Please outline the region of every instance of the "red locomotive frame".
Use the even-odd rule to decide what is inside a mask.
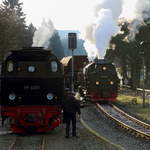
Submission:
[[[0,108],[1,110],[1,115],[2,119],[8,117],[11,119],[11,125],[10,130],[15,133],[34,132],[47,132],[52,130],[58,126],[61,122],[61,107],[59,106],[31,106],[9,107],[4,106]]]

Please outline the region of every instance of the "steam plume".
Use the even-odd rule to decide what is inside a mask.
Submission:
[[[93,13],[93,18],[89,24],[88,24],[85,29],[83,33],[83,30],[82,32],[85,42],[84,46],[87,51],[89,59],[93,58],[97,56],[98,58],[102,58],[105,56],[106,50],[109,44],[109,42],[112,36],[114,36],[118,33],[119,33],[118,21],[128,22],[130,24],[129,28],[130,32],[129,36],[129,40],[133,40],[135,36],[138,32],[139,27],[144,24],[144,20],[150,18],[150,0],[97,0],[98,3],[95,6]]]
[[[150,0],[132,0],[132,4],[131,2],[130,4],[131,1],[129,0],[124,0],[123,5],[123,9],[122,13],[120,17],[121,18],[125,21],[129,22],[130,24],[129,28],[130,32],[129,36],[129,40],[134,40],[135,36],[138,32],[139,27],[142,25],[144,25],[144,20],[148,20],[146,19],[150,18]]]
[[[89,57],[92,58],[97,56],[99,58],[103,58],[105,55],[106,47],[107,49],[110,40],[112,36],[116,34],[119,30],[119,28],[117,24],[118,17],[120,16],[122,8],[122,0],[116,0],[112,1],[108,0],[102,0],[95,6],[93,18],[93,22],[91,24],[87,25],[86,30],[85,30],[83,35],[85,39],[85,47],[87,51]],[[91,51],[91,47],[93,48]]]
[[[43,19],[41,26],[37,31],[35,31],[33,39],[33,45],[31,46],[39,46],[43,47],[48,48],[49,44],[50,44],[49,41],[50,43],[50,38],[51,38],[53,34],[55,29],[51,20],[50,20],[47,22]]]

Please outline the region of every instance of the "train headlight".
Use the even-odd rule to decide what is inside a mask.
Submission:
[[[112,81],[110,81],[110,85],[113,85],[115,83]]]
[[[106,70],[108,68],[104,66],[103,65],[102,70]]]
[[[35,66],[29,66],[28,68],[28,72],[35,72]]]
[[[13,61],[8,61],[7,64],[7,71],[9,72],[13,72],[14,70],[14,65]]]
[[[81,101],[85,98],[82,97],[80,97],[80,101]]]
[[[51,64],[52,73],[53,72],[57,72],[58,68],[58,65],[56,61],[52,61]]]
[[[12,94],[9,94],[9,98],[11,101],[15,100],[16,96],[14,93],[10,93]]]
[[[47,99],[50,100],[52,100],[54,97],[52,93],[48,93],[47,95]]]
[[[98,81],[96,81],[96,85],[99,85],[101,83]]]

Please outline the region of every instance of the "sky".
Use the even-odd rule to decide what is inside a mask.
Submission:
[[[131,19],[135,18],[140,11],[142,11],[141,7],[142,8],[149,5],[149,0],[19,0],[24,3],[23,4],[23,10],[26,15],[26,20],[28,24],[31,22],[37,27],[41,25],[43,18],[48,19],[46,20],[51,19],[56,29],[78,29],[80,30],[85,27],[85,25],[89,23],[92,19],[94,10],[96,5],[100,3],[105,3],[105,5],[110,5],[110,3],[113,7],[114,3],[117,11],[118,7],[118,3],[122,2],[122,16]]]
[[[138,32],[139,26],[143,25],[146,18],[150,18],[150,0],[20,0],[20,2],[23,2],[23,11],[26,15],[26,20],[27,24],[33,23],[33,25],[37,27],[37,30],[34,37],[35,45],[41,46],[45,46],[44,44],[51,38],[53,34],[55,29],[60,30],[78,30],[81,32],[81,36],[84,40],[84,46],[87,51],[89,57],[94,57],[103,58],[109,45],[111,38],[117,34],[119,34],[120,28],[118,25],[118,22],[126,20],[130,23],[130,37],[129,35],[130,40],[133,40],[135,36]]]
[[[43,19],[44,18],[48,20],[49,18],[52,21],[56,29],[79,29],[83,27],[83,21],[84,23],[87,22],[89,19],[90,15],[89,15],[91,11],[90,10],[92,5],[95,0],[21,0],[23,3],[23,10],[26,15],[27,20],[26,18],[27,23],[33,22],[32,23],[37,27],[39,27],[40,26]]]
[[[90,16],[88,12],[91,12],[91,9],[90,11],[92,4],[97,0],[20,0],[20,2],[23,2],[22,8],[23,6],[23,11],[26,15],[26,20],[27,24],[30,24],[32,22],[36,27],[40,27],[42,22],[43,18],[48,20],[49,18],[52,21],[56,29],[80,29],[82,26],[83,21],[84,23],[88,21]],[[2,3],[2,0],[0,0],[0,3]]]

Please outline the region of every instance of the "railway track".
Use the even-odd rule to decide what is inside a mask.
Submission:
[[[17,141],[17,136],[15,136],[15,137],[12,141],[12,142],[9,147],[8,150],[13,150],[13,148],[14,148]]]
[[[8,138],[8,135],[7,137],[2,139],[3,145],[1,145],[2,150],[19,150],[17,149],[26,150],[44,150],[45,148],[45,138],[44,134],[43,136],[38,135],[40,136],[29,135],[27,136],[28,135],[24,136],[17,135],[15,136],[9,136],[12,138]]]
[[[3,125],[2,127],[2,119],[0,115],[0,135],[2,135],[11,134],[12,132],[11,130],[10,132],[10,127],[7,126],[9,125]]]
[[[98,109],[102,112],[108,117],[114,121],[119,125],[124,128],[138,136],[140,136],[149,140],[150,140],[150,125],[139,120],[129,115],[123,111],[121,110],[117,107],[113,105],[104,105],[96,104]]]
[[[5,134],[7,135],[0,136],[0,150],[12,150],[12,149],[14,146],[16,142],[16,135]]]
[[[42,142],[39,150],[44,150],[45,148],[46,137],[44,135],[42,138]]]
[[[46,139],[44,135],[34,136],[35,135],[23,136],[11,135],[12,131],[9,130],[9,127],[8,129],[6,124],[3,128],[2,126],[2,122],[1,124],[2,119],[0,117],[0,135],[3,136],[10,137],[9,136],[11,137],[9,138],[4,139],[6,138],[4,137],[2,140],[4,144],[7,143],[7,145],[4,145],[5,149],[10,150],[17,150],[21,147],[22,150],[32,149],[33,150],[44,150],[45,148],[45,143]],[[1,146],[1,141],[0,144]]]

